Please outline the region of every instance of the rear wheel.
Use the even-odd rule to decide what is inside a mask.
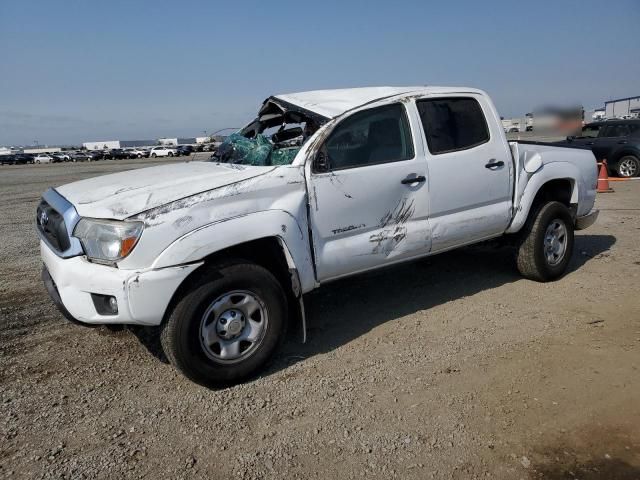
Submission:
[[[640,173],[640,160],[636,157],[632,155],[626,155],[620,159],[616,168],[616,173],[621,177],[629,178],[638,176]]]
[[[189,280],[184,294],[176,304],[162,328],[161,339],[164,352],[171,363],[189,379],[206,386],[222,386],[236,384],[253,376],[263,369],[284,338],[287,320],[287,305],[284,292],[275,277],[266,268],[240,260],[205,267]]]
[[[517,268],[524,277],[541,282],[557,279],[565,273],[572,255],[574,243],[574,235],[573,220],[569,210],[563,203],[553,201],[543,205],[533,212],[524,227],[521,236],[517,252]]]

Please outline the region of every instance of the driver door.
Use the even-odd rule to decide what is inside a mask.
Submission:
[[[426,161],[420,136],[413,134],[419,126],[417,114],[399,102],[356,112],[337,125],[322,146],[307,178],[310,195],[310,217],[316,259],[318,280],[323,281],[389,264],[428,253],[430,246],[428,219],[429,207]]]

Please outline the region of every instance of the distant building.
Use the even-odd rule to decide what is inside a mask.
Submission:
[[[162,145],[179,145],[194,144],[199,143],[195,137],[189,137],[185,138],[161,138],[157,141]]]
[[[62,151],[62,147],[50,147],[44,146],[42,147],[24,148],[22,153],[29,154],[51,153],[53,153]]]
[[[87,150],[103,150],[108,149],[121,148],[121,142],[117,140],[111,140],[107,141],[102,141],[86,142],[81,145]]]
[[[148,139],[144,140],[111,140],[84,142],[82,145],[85,150],[99,150],[150,146],[163,145],[182,145],[202,143],[206,143],[210,141],[209,137],[177,137],[173,138]]]
[[[605,114],[606,118],[627,118],[640,115],[640,95],[635,97],[630,97],[613,100],[605,102]]]
[[[120,141],[120,148],[141,147],[149,146],[153,146],[158,144],[158,140],[152,140],[149,139],[145,140],[128,140]]]

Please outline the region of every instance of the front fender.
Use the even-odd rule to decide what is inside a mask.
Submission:
[[[266,210],[221,220],[205,225],[178,238],[165,249],[155,260],[151,268],[155,269],[196,262],[214,253],[239,244],[268,237],[278,237],[288,252],[298,272],[302,293],[315,289],[315,279],[308,235],[308,229],[299,224],[293,215],[283,210]]]
[[[525,185],[519,188],[520,192],[518,201],[516,207],[516,212],[510,225],[505,233],[514,233],[519,231],[523,226],[526,221],[535,198],[540,189],[548,182],[554,180],[568,180],[571,184],[572,189],[570,203],[578,205],[578,215],[588,213],[592,206],[595,199],[595,188],[592,188],[591,183],[587,183],[583,177],[579,168],[575,164],[568,162],[552,162],[546,164],[540,169],[527,178],[523,178]]]

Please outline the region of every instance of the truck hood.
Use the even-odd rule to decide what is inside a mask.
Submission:
[[[265,174],[276,167],[266,167],[222,164],[207,162],[188,162],[133,170],[92,178],[64,185],[55,189],[74,205],[79,215],[85,217],[116,219],[121,220],[140,213],[192,195],[211,190]]]

